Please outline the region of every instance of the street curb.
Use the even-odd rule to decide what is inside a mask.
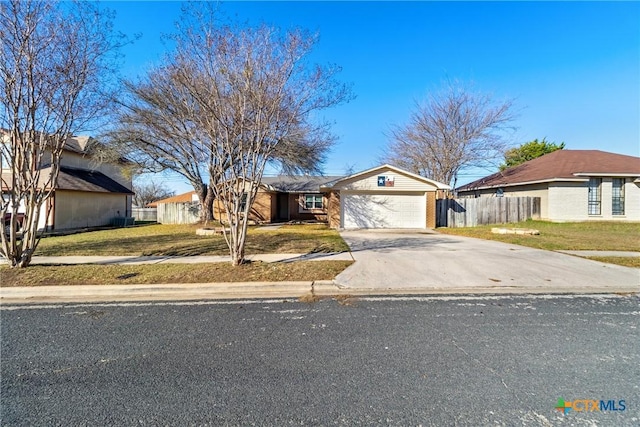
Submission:
[[[312,292],[312,281],[291,282],[238,282],[216,283],[174,284],[100,285],[50,286],[16,287],[0,288],[0,305],[9,304],[49,303],[84,302],[160,301],[174,301],[220,299],[251,298],[285,298],[298,297]]]
[[[291,298],[302,298],[306,301],[312,301],[319,298],[341,297],[387,297],[449,295],[481,295],[556,294],[607,294],[638,295],[640,290],[639,286],[628,286],[568,287],[552,289],[543,286],[517,287],[494,286],[489,287],[423,288],[393,288],[379,289],[349,288],[328,280],[316,281],[264,282],[237,282],[181,284],[101,285],[15,287],[0,287],[0,306],[5,305],[44,303],[72,303],[113,302],[220,300],[240,299]]]

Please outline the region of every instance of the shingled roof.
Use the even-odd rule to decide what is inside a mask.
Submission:
[[[134,194],[132,191],[100,172],[81,169],[77,169],[65,167],[61,167],[56,188],[62,190],[69,190],[95,192],[102,192],[128,194]]]
[[[184,193],[159,200],[149,203],[146,207],[152,208],[157,207],[159,203],[179,203],[192,202],[195,196],[197,201],[196,191],[190,191],[185,193]]]
[[[640,178],[640,157],[624,155],[596,150],[558,150],[522,164],[485,177],[460,187],[456,190],[465,191],[545,182],[585,180],[589,176],[622,176]]]
[[[320,187],[342,178],[344,176],[286,176],[269,177],[264,177],[260,183],[275,191],[293,193],[316,192],[314,193],[320,192]]]

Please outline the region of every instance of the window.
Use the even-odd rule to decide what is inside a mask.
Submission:
[[[247,194],[248,193],[244,192],[241,197],[239,204],[239,212],[244,212],[244,211],[246,207],[247,198]]]
[[[323,194],[304,194],[304,210],[323,209]]]
[[[588,215],[601,215],[601,186],[602,178],[590,178],[589,182],[588,193]]]
[[[624,196],[624,192],[625,178],[613,178],[612,185],[612,215],[625,215]]]

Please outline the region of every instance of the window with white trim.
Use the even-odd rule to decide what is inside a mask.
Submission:
[[[303,206],[305,210],[317,210],[323,208],[323,194],[304,194],[303,202],[304,206]]]
[[[590,178],[588,186],[588,215],[601,215],[601,188],[602,178]]]
[[[613,178],[612,183],[612,215],[625,215],[624,187],[626,179],[624,178]]]

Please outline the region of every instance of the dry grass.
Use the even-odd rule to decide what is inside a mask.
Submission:
[[[228,255],[228,249],[223,236],[196,236],[195,230],[202,225],[154,225],[96,231],[63,236],[53,236],[42,239],[36,251],[35,256],[102,255],[169,256]],[[286,225],[277,230],[267,230],[251,226],[248,232],[245,250],[247,254],[340,252],[347,251],[348,247],[336,231],[321,224],[310,225]]]
[[[325,300],[332,299],[338,302],[338,304],[345,306],[354,306],[357,299],[350,295],[342,294],[344,295],[317,295],[312,292],[305,294],[298,298],[299,302],[310,304]]]
[[[507,227],[522,228],[533,228],[540,231],[540,235],[523,235],[495,234],[491,233],[491,228],[497,225],[461,228],[440,228],[436,231],[446,234],[458,235],[498,241],[547,250],[599,250],[622,251],[640,251],[640,223],[585,222],[581,223],[554,223],[539,221],[528,221],[519,223],[503,225]]]
[[[636,268],[640,268],[640,257],[585,257],[585,258],[596,261],[613,264],[629,267]]]
[[[121,284],[159,284],[182,283],[235,282],[270,281],[299,281],[330,280],[350,265],[353,261],[307,261],[305,262],[277,263],[254,262],[235,267],[228,263],[192,264],[114,265],[80,265],[48,266],[36,265],[23,269],[14,269],[4,266],[0,267],[1,286],[88,285]]]
[[[310,292],[299,297],[298,300],[300,302],[310,304],[314,303],[330,298],[330,297],[322,295],[322,296],[314,294],[315,293]]]

